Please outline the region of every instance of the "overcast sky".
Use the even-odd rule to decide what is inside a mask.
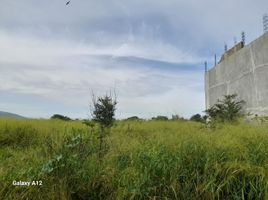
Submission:
[[[205,0],[201,1],[193,0],[74,0],[66,7],[66,0],[46,0],[42,1],[32,0],[0,0],[0,110],[17,113],[29,117],[50,117],[54,112],[76,118],[85,118],[89,116],[90,91],[94,91],[98,95],[102,95],[106,92],[115,89],[119,101],[116,113],[116,118],[123,118],[135,115],[141,117],[148,118],[158,115],[170,116],[175,113],[186,118],[201,112],[205,109],[204,81],[204,60],[208,61],[210,67],[212,67],[214,54],[221,55],[224,49],[224,42],[230,47],[234,44],[234,37],[238,42],[241,37],[241,31],[246,31],[246,44],[263,34],[262,15],[268,11],[268,0]]]

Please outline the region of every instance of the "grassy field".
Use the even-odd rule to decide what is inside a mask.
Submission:
[[[98,135],[99,128],[87,126],[78,121],[70,122],[55,120],[10,120],[0,119],[0,199],[32,199],[36,200],[85,199],[201,199],[207,200],[214,199],[268,199],[268,130],[266,125],[252,125],[241,123],[234,125],[229,124],[221,125],[214,129],[207,128],[202,124],[185,121],[151,121],[145,122],[131,121],[117,122],[105,139],[104,157],[100,163],[97,155],[99,150]],[[13,185],[14,181],[21,181],[30,182],[31,186],[21,186]]]

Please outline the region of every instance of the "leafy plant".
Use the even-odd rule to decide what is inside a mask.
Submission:
[[[204,111],[212,120],[220,121],[222,122],[229,121],[229,122],[237,120],[237,118],[238,118],[243,115],[243,106],[245,103],[245,101],[243,100],[238,101],[236,100],[237,94],[234,94],[230,95],[225,95],[223,99],[224,100],[218,100],[218,102],[210,108]]]

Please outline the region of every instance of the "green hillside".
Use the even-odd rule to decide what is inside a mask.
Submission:
[[[11,118],[20,119],[24,119],[25,117],[12,113],[1,111],[0,112],[0,118]]]

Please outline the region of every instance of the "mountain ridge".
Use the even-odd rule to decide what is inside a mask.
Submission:
[[[0,111],[0,118],[9,118],[22,119],[26,119],[26,117],[13,113],[8,112],[4,111]]]

